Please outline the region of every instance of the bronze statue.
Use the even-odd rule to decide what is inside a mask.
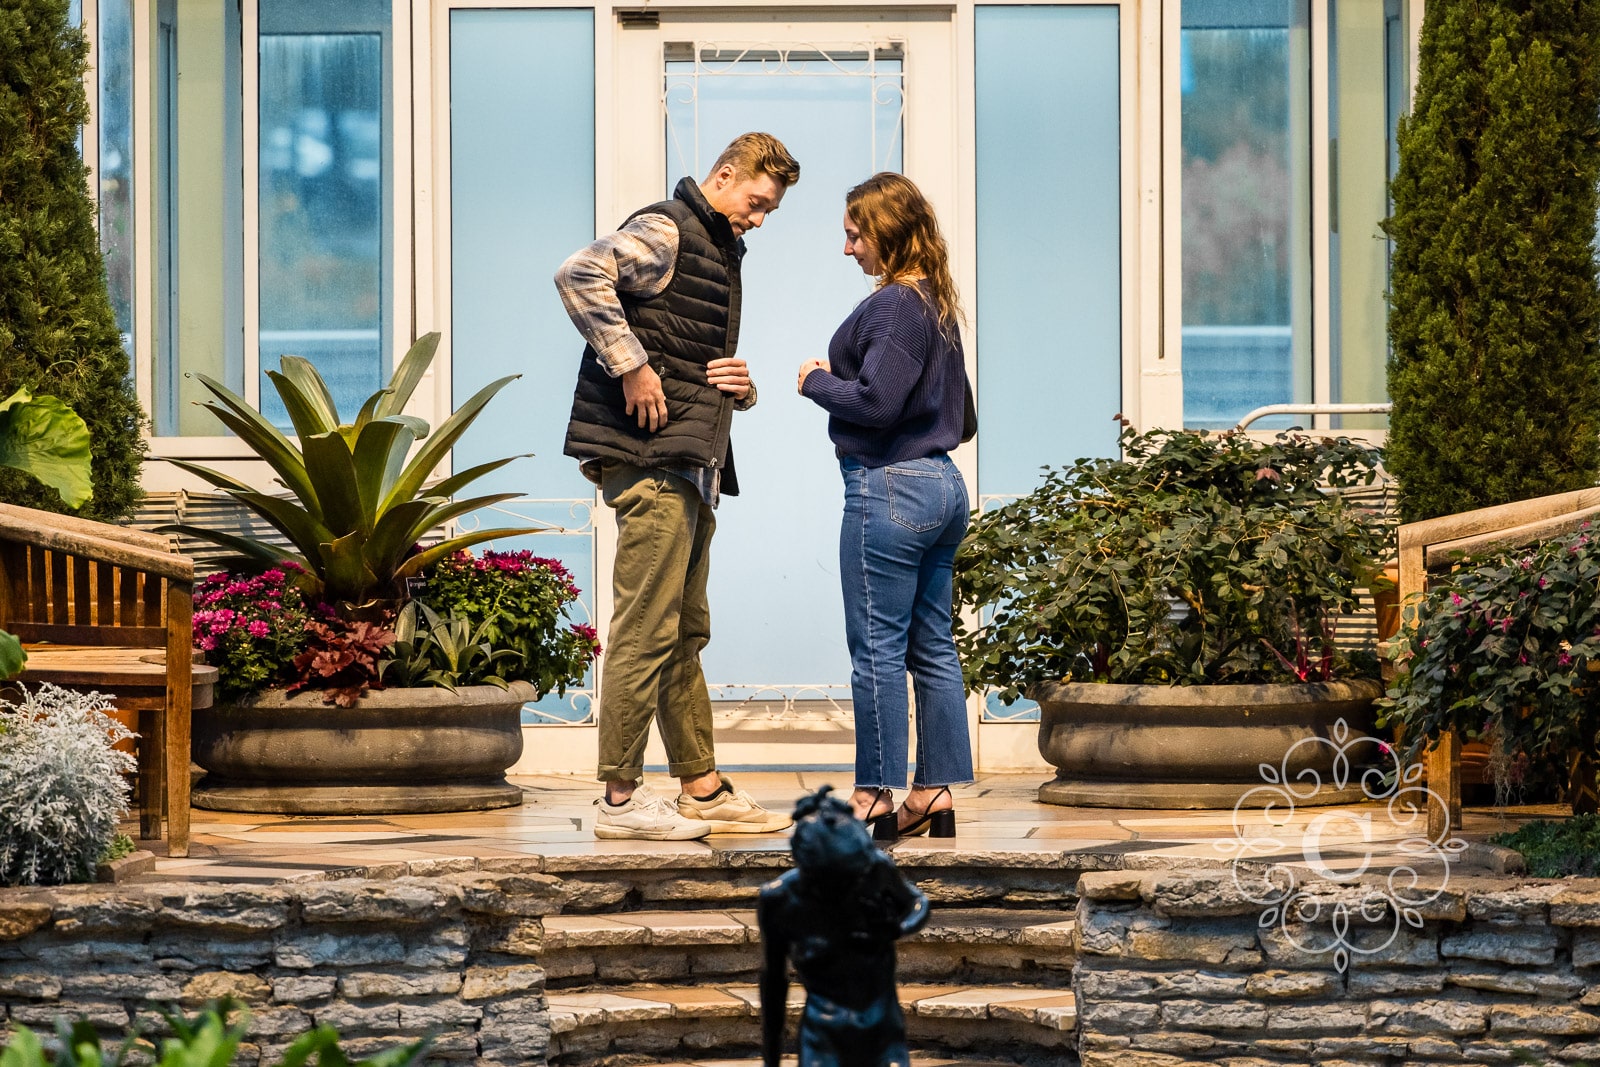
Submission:
[[[763,1026],[763,1060],[766,1067],[779,1067],[788,989],[787,963],[791,958],[807,995],[799,1030],[799,1067],[909,1067],[910,1060],[895,981],[895,940],[919,931],[930,917],[927,897],[901,875],[890,858],[874,846],[866,828],[845,801],[830,795],[830,786],[797,802],[792,847],[796,868],[761,888],[757,912],[765,951],[760,987]]]

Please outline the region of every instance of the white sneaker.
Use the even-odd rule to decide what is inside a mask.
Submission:
[[[628,800],[621,804],[612,805],[603,798],[596,801],[598,812],[594,829],[595,836],[600,839],[645,840],[689,840],[701,838],[712,832],[711,826],[685,818],[649,786],[642,783],[637,786]]]
[[[745,791],[732,789],[730,782],[724,777],[721,782],[731,790],[702,800],[680,792],[677,802],[677,812],[687,820],[702,821],[711,833],[774,833],[792,826],[792,817],[762,808]]]

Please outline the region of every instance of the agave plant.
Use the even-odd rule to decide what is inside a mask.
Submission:
[[[352,423],[343,423],[324,380],[308,360],[286,355],[268,376],[283,401],[299,442],[299,448],[243,399],[207,375],[196,375],[217,399],[203,404],[270,466],[293,497],[266,494],[226,474],[182,459],[165,460],[206,480],[245,504],[291,541],[293,551],[247,537],[180,524],[162,528],[208,540],[268,566],[288,560],[302,567],[312,587],[309,591],[351,613],[397,597],[400,584],[443,557],[492,538],[535,532],[532,528],[484,530],[453,537],[418,552],[416,545],[428,531],[454,518],[520,495],[508,492],[452,501],[466,485],[520,457],[514,456],[478,465],[428,486],[426,481],[491,398],[517,375],[503,377],[479,390],[431,435],[428,422],[402,412],[436,352],[440,336],[436,331],[419,338],[398,366],[388,386],[369,397]],[[426,442],[410,457],[415,443]]]

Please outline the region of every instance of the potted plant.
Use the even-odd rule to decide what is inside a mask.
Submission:
[[[1501,793],[1524,777],[1555,779],[1577,814],[1600,810],[1595,757],[1600,720],[1600,547],[1587,527],[1574,534],[1544,541],[1537,546],[1466,561],[1407,607],[1396,655],[1399,667],[1393,687],[1379,705],[1384,719],[1401,727],[1409,748],[1417,754],[1447,730],[1490,746],[1488,769]]]
[[[1040,751],[1058,772],[1039,792],[1045,802],[1079,805],[1177,808],[1229,808],[1262,782],[1261,769],[1289,759],[1288,779],[1308,770],[1322,775],[1310,802],[1331,803],[1360,797],[1360,784],[1347,775],[1328,788],[1338,746],[1332,736],[1341,718],[1353,730],[1347,750],[1371,723],[1371,701],[1381,692],[1376,655],[1348,656],[1335,643],[1337,618],[1356,606],[1358,591],[1388,552],[1393,527],[1328,489],[1369,483],[1376,477],[1377,455],[1355,441],[1284,434],[1265,444],[1238,433],[1124,431],[1121,459],[1083,459],[1065,469],[1048,469],[1035,492],[975,518],[955,562],[956,599],[973,613],[956,627],[969,689],[993,689],[1006,704],[1028,694],[1041,706]]]
[[[437,349],[437,333],[414,344],[387,386],[368,399],[352,423],[343,422],[321,377],[308,361],[288,356],[270,376],[294,425],[298,446],[219,382],[200,376],[217,400],[205,405],[272,468],[290,495],[270,496],[226,474],[187,461],[168,460],[226,491],[285,535],[292,548],[188,525],[169,527],[237,550],[239,566],[199,583],[194,620],[196,644],[219,669],[218,702],[194,715],[194,758],[208,772],[193,794],[196,806],[232,810],[338,814],[470,810],[519,804],[522,794],[503,777],[521,754],[521,707],[546,692],[579,682],[598,649],[593,630],[564,620],[578,592],[561,564],[520,553],[469,554],[472,545],[535,530],[493,528],[421,545],[432,530],[458,516],[520,495],[513,492],[455,499],[470,483],[517,457],[482,464],[429,485],[428,478],[508,377],[479,390],[432,435],[426,422],[402,412]]]

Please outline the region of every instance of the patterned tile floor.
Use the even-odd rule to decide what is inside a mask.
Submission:
[[[589,856],[670,852],[701,854],[708,850],[788,850],[787,835],[716,836],[701,842],[598,842],[592,835],[597,784],[583,775],[516,777],[526,799],[520,808],[459,814],[311,817],[193,811],[191,856],[169,859],[161,842],[143,844],[157,853],[156,871],[144,879],[270,882],[324,870],[449,857],[505,857],[540,855],[577,867]],[[974,784],[957,788],[958,834],[953,840],[908,839],[893,846],[897,854],[924,851],[965,855],[975,863],[986,853],[1129,852],[1128,865],[1146,868],[1197,862],[1227,863],[1233,854],[1217,846],[1245,842],[1257,858],[1280,857],[1302,864],[1315,857],[1332,870],[1394,866],[1405,860],[1401,841],[1421,836],[1419,827],[1400,825],[1381,804],[1299,808],[1274,825],[1259,811],[1168,812],[1055,807],[1036,802],[1040,775],[986,775]],[[839,772],[761,772],[736,775],[738,785],[768,807],[787,810],[800,795],[823,784],[848,782]],[[1531,818],[1565,815],[1564,807],[1522,807],[1500,811],[1469,809],[1460,838],[1474,842]],[[674,783],[650,777],[661,793],[674,795]]]

